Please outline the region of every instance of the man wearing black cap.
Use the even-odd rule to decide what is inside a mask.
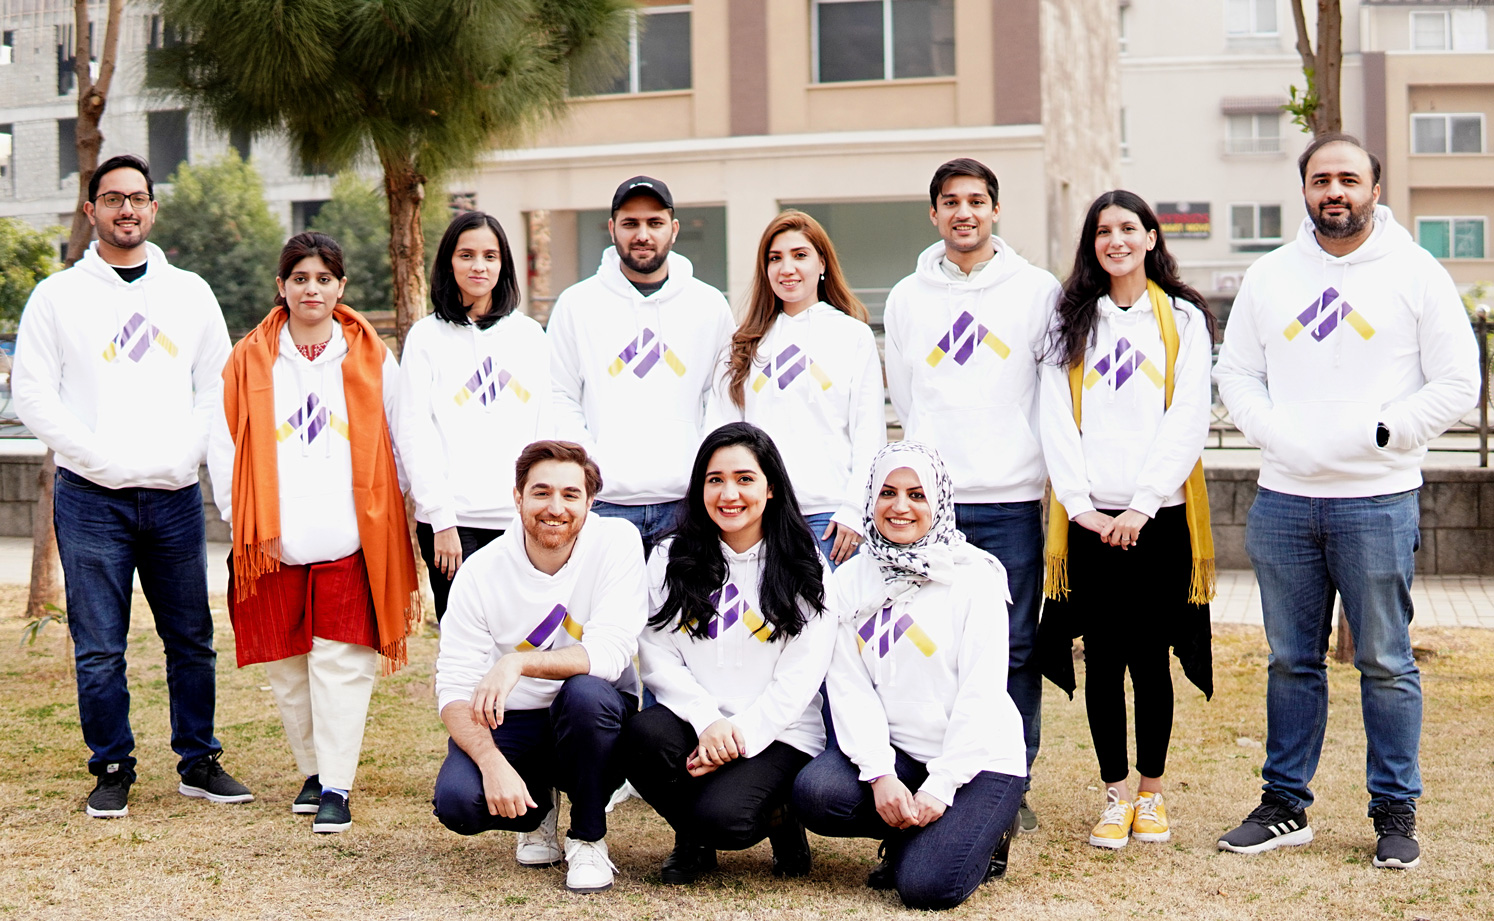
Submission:
[[[723,294],[694,277],[691,261],[671,250],[679,229],[671,193],[663,181],[639,175],[623,182],[614,193],[608,229],[614,245],[604,251],[597,274],[566,289],[555,302],[548,329],[555,360],[552,366],[558,436],[581,443],[601,467],[605,484],[592,509],[602,516],[626,518],[638,527],[647,551],[670,526],[683,501],[693,458],[702,435],[704,398],[711,384],[714,364],[733,333],[734,322]]]

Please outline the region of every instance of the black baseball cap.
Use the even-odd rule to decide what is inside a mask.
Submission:
[[[659,200],[666,209],[673,211],[674,205],[671,193],[664,182],[641,174],[629,179],[620,184],[614,194],[610,211],[615,214],[629,199],[641,195],[648,195]]]

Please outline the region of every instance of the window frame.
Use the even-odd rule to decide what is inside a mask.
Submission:
[[[883,77],[870,79],[825,81],[821,79],[820,42],[820,22],[819,9],[824,6],[863,2],[868,0],[810,0],[810,15],[811,85],[816,87],[849,84],[923,80],[954,80],[957,74],[898,77],[895,73],[895,38],[893,26],[893,4],[897,0],[879,0],[882,6],[883,47]],[[958,25],[956,24],[954,40],[958,41]]]
[[[1453,42],[1451,16],[1450,11],[1442,10],[1415,10],[1408,13],[1408,38],[1409,50],[1413,52],[1435,53],[1451,51]],[[1442,48],[1420,48],[1416,46],[1417,31],[1416,23],[1418,18],[1439,18],[1442,23]]]
[[[640,6],[629,16],[627,87],[619,91],[599,91],[588,93],[588,97],[607,98],[646,94],[691,92],[694,88],[693,62],[695,47],[692,39],[690,53],[691,86],[682,88],[658,90],[642,90],[639,49],[639,21],[642,16],[685,13],[691,16],[690,23],[692,30],[694,25],[693,3],[685,2],[653,6]]]
[[[1488,216],[1473,215],[1425,216],[1418,215],[1415,220],[1416,240],[1418,245],[1428,249],[1422,242],[1422,226],[1427,223],[1441,223],[1446,225],[1449,248],[1446,257],[1433,254],[1435,259],[1453,261],[1480,261],[1489,259]],[[1482,250],[1478,256],[1456,256],[1456,227],[1457,223],[1477,223],[1481,228]]]
[[[1246,112],[1234,113],[1226,116],[1224,145],[1226,155],[1263,155],[1280,154],[1284,151],[1281,132],[1281,112]],[[1234,118],[1248,117],[1251,121],[1251,134],[1247,136],[1238,136],[1231,133]],[[1266,136],[1259,131],[1263,119],[1274,119],[1276,135]],[[1268,149],[1261,143],[1266,140],[1273,141],[1272,146]]]
[[[1483,112],[1429,112],[1429,113],[1411,113],[1409,126],[1410,156],[1480,156],[1488,153],[1487,120]],[[1450,149],[1453,135],[1451,121],[1455,118],[1477,118],[1479,125],[1479,149],[1475,151],[1454,151]],[[1418,120],[1426,120],[1441,119],[1445,121],[1445,148],[1440,151],[1423,151],[1417,149],[1416,125]]]
[[[1275,237],[1264,237],[1260,236],[1261,226],[1261,208],[1266,207],[1275,207],[1278,211],[1278,224],[1282,225],[1282,206],[1279,202],[1239,201],[1228,203],[1229,243],[1234,246],[1280,245],[1285,239],[1285,227],[1281,225],[1279,235]],[[1252,208],[1254,237],[1236,237],[1235,232],[1235,224],[1234,220],[1235,208],[1247,207]]]
[[[1235,0],[1235,2],[1243,2],[1248,4],[1249,14],[1249,30],[1241,32],[1230,31],[1228,6],[1233,0],[1225,0],[1225,33],[1228,38],[1235,39],[1268,38],[1281,36],[1279,3],[1274,0],[1267,0],[1275,10],[1275,25],[1270,31],[1262,31],[1259,26],[1258,20],[1259,4],[1263,0]]]

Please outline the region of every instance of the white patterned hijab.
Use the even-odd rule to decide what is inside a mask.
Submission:
[[[932,447],[919,442],[900,441],[887,444],[874,458],[864,506],[863,527],[866,536],[862,549],[870,553],[881,571],[886,588],[886,601],[910,600],[919,588],[931,581],[944,584],[953,583],[956,564],[986,554],[966,542],[962,533],[956,528],[953,484],[942,460]],[[888,540],[876,527],[874,511],[879,494],[889,474],[900,468],[908,468],[917,475],[933,514],[933,521],[928,533],[914,543],[902,544]]]

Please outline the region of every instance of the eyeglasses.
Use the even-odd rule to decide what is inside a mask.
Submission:
[[[142,210],[149,206],[152,200],[152,195],[144,192],[134,193],[127,196],[121,193],[109,192],[97,197],[96,204],[108,210],[119,210],[127,199],[135,210]]]

